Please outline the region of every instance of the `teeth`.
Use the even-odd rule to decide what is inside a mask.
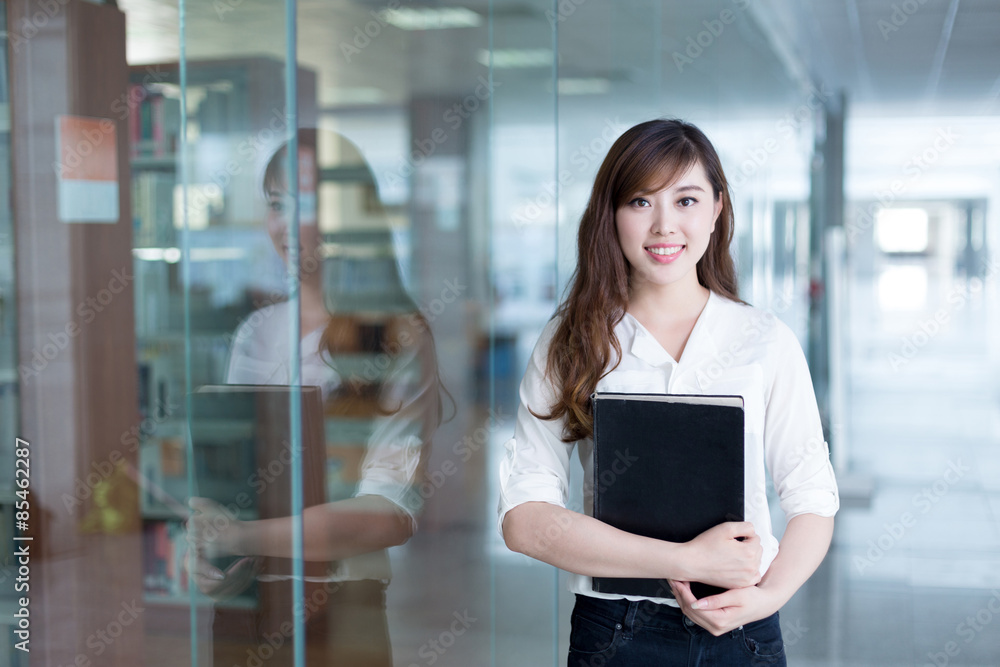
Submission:
[[[684,246],[675,246],[677,247],[665,248],[661,247],[653,248],[648,248],[649,252],[658,255],[664,256],[668,256],[676,254],[682,250]]]

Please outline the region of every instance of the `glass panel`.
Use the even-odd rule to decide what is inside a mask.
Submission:
[[[655,2],[556,4],[559,54],[558,138],[558,172],[562,180],[557,231],[558,270],[557,295],[563,297],[577,263],[577,232],[597,171],[614,140],[632,125],[659,117],[678,118],[700,126],[718,150],[731,185],[735,215],[735,236],[732,251],[737,261],[741,297],[768,312],[788,317],[781,295],[805,308],[802,274],[791,272],[795,285],[777,284],[773,276],[775,265],[774,211],[780,201],[783,209],[797,211],[808,199],[808,157],[811,150],[811,114],[806,91],[800,93],[776,55],[754,47],[765,39],[747,3],[722,0],[708,3]],[[569,617],[575,601],[566,588],[579,582],[563,575],[557,612],[560,628],[556,662],[564,660],[568,651]],[[569,506],[582,511],[586,504],[578,481],[571,490]],[[574,455],[570,480],[583,479],[584,471]],[[536,591],[535,604],[545,604]],[[793,217],[790,225],[802,224]],[[787,120],[796,111],[801,116]],[[787,263],[787,251],[780,256]]]
[[[562,196],[557,169],[558,130],[557,125],[556,21],[551,18],[552,2],[538,0],[528,3],[496,2],[493,9],[491,75],[496,85],[490,131],[491,159],[489,164],[491,213],[490,290],[492,297],[490,371],[494,412],[509,419],[491,452],[486,483],[492,498],[499,497],[500,462],[506,451],[499,445],[513,434],[513,419],[518,411],[518,386],[537,338],[557,306],[557,227]],[[558,575],[553,567],[508,550],[495,528],[496,520],[487,514],[484,530],[493,560],[491,572],[495,614],[495,665],[543,664],[556,658]]]
[[[282,3],[266,5],[180,3],[179,52],[169,44],[135,40],[130,51],[133,196],[135,226],[136,326],[143,416],[153,424],[141,440],[140,465],[143,475],[144,600],[149,606],[145,646],[147,663],[233,664],[245,662],[265,650],[292,665],[294,583],[290,531],[283,543],[286,553],[258,553],[233,544],[237,528],[254,519],[276,518],[288,532],[293,488],[291,453],[301,440],[292,436],[293,358],[289,343],[297,306],[285,266],[287,224],[282,218],[269,225],[268,212],[288,205],[286,174],[295,150],[274,157],[290,134],[286,96],[285,8]],[[318,392],[302,398],[313,434],[322,432]],[[256,366],[238,353],[249,345],[271,353]],[[274,202],[265,196],[264,173],[270,163],[276,176]],[[315,100],[305,95],[299,101],[302,118],[315,120]],[[315,73],[304,68],[298,76],[308,92],[315,91]],[[315,455],[323,449],[318,435],[310,442]],[[193,519],[184,528],[192,496]],[[315,139],[306,148],[315,156]],[[316,275],[318,259],[308,269]]]

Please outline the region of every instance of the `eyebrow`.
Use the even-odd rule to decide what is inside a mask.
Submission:
[[[693,185],[685,185],[678,188],[673,192],[678,193],[691,191],[706,192],[701,186],[691,184]],[[643,190],[636,194],[640,196],[646,195],[670,188],[661,188],[656,190],[651,189]]]

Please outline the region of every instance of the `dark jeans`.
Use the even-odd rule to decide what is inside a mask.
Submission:
[[[777,613],[716,637],[686,618],[678,608],[646,601],[607,600],[578,595],[573,613],[568,667],[680,666],[691,667],[756,665],[785,666],[786,660]]]

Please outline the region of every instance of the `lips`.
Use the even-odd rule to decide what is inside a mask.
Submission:
[[[674,261],[683,254],[686,246],[682,245],[675,245],[657,244],[659,245],[647,246],[644,248],[645,252],[655,261],[662,264],[670,263]]]

